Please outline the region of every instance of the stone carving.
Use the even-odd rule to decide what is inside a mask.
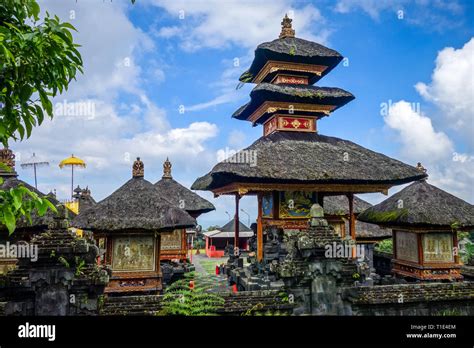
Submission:
[[[144,177],[144,165],[142,161],[141,162],[140,157],[137,157],[136,161],[134,161],[133,165],[133,169],[132,173],[133,177]]]

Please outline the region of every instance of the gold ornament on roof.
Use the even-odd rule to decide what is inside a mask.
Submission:
[[[171,171],[172,165],[168,158],[167,158],[163,165],[163,174],[162,178],[165,179],[165,178],[169,179],[172,179]]]
[[[421,162],[418,162],[416,168],[419,171],[424,174],[427,174],[427,169],[423,166],[422,166]],[[426,180],[426,176],[425,178],[422,180]]]
[[[281,32],[279,36],[280,39],[290,37],[295,37],[295,31],[296,30],[292,29],[292,19],[287,16],[289,15],[285,14],[285,16],[281,22],[282,28]]]
[[[142,161],[141,162],[140,157],[137,157],[133,164],[132,174],[134,178],[140,177],[144,177],[144,165]]]

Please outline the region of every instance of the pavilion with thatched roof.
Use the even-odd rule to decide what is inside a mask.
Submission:
[[[155,183],[154,185],[161,197],[165,198],[171,205],[184,210],[196,220],[202,214],[215,210],[214,205],[208,201],[179,183],[172,178],[172,165],[168,158],[167,158],[163,165],[163,174],[162,179]],[[179,260],[185,262],[188,256],[188,244],[186,231],[185,227],[180,229],[176,229],[171,233],[162,235],[161,246],[161,260]]]
[[[386,194],[391,187],[421,179],[426,176],[414,167],[346,140],[319,134],[316,123],[355,98],[352,94],[340,88],[311,86],[336,66],[343,58],[338,52],[315,43],[295,37],[290,18],[286,16],[282,22],[282,31],[278,39],[258,46],[251,67],[239,78],[242,83],[257,83],[250,95],[251,100],[234,113],[233,118],[250,121],[254,126],[262,124],[263,136],[248,147],[216,165],[209,173],[197,179],[191,188],[197,190],[210,190],[216,195],[234,195],[236,208],[235,221],[238,221],[239,201],[243,195],[256,195],[258,200],[257,239],[257,253],[259,261],[263,260],[263,228],[274,226],[284,229],[306,229],[311,205],[317,203],[324,207],[324,196],[346,195],[349,202],[349,234],[355,241],[356,233],[354,203],[354,194],[378,192]],[[239,231],[237,226],[235,240],[237,247]]]
[[[366,210],[357,217],[361,221],[375,224],[393,229],[393,245],[394,249],[393,272],[398,275],[422,280],[461,279],[458,248],[457,231],[474,229],[474,206],[430,184],[423,179],[412,184],[380,203]]]
[[[110,266],[112,270],[111,280],[105,292],[128,292],[132,291],[147,292],[161,291],[162,287],[160,266],[161,234],[171,232],[178,229],[195,226],[196,222],[187,212],[174,206],[161,196],[153,184],[144,179],[144,164],[138,157],[133,166],[133,177],[109,196],[92,207],[81,212],[72,222],[75,227],[94,232],[96,238],[105,239],[106,252],[105,257],[105,264]]]

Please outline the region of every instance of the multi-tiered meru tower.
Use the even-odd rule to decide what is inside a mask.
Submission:
[[[240,78],[240,82],[257,84],[250,94],[251,101],[232,114],[235,119],[251,121],[253,125],[263,125],[263,136],[247,148],[228,159],[217,164],[210,173],[196,180],[191,189],[210,190],[217,196],[225,194],[235,195],[235,221],[238,221],[239,199],[244,195],[256,195],[258,199],[257,240],[258,260],[263,258],[264,229],[275,227],[284,233],[288,230],[306,230],[310,208],[315,202],[324,205],[324,196],[346,195],[348,199],[349,211],[349,234],[355,240],[354,193],[382,192],[386,194],[391,187],[424,178],[425,174],[413,167],[379,153],[373,152],[350,141],[318,134],[317,122],[355,98],[352,94],[339,88],[320,87],[313,85],[332,70],[343,58],[338,52],[316,43],[295,37],[290,20],[286,15],[282,22],[282,29],[279,39],[258,45],[251,67]],[[238,228],[236,228],[236,241],[238,241]]]

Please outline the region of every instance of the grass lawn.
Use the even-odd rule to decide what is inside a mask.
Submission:
[[[200,263],[203,268],[208,274],[215,275],[215,269],[216,265],[221,265],[219,264],[226,262],[221,259],[217,259],[213,260],[201,260]]]

